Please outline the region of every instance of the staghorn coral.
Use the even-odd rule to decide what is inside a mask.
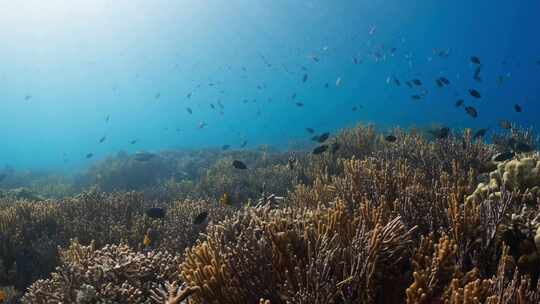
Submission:
[[[201,292],[193,297],[196,303],[249,303],[258,301],[261,297],[275,303],[338,303],[342,301],[360,301],[375,302],[379,288],[384,290],[382,273],[406,259],[410,234],[396,217],[388,223],[378,222],[373,225],[359,218],[351,220],[342,203],[336,203],[333,207],[314,210],[303,210],[291,208],[272,210],[267,207],[246,207],[235,217],[209,228],[206,240],[186,252],[185,260],[181,266],[181,275],[188,285],[201,288]]]
[[[67,249],[61,252],[62,263],[52,275],[50,279],[39,280],[30,287],[22,299],[23,303],[94,303],[99,300],[99,302],[142,303],[149,303],[152,294],[150,291],[164,283],[177,278],[179,257],[165,252],[152,251],[144,253],[137,253],[125,245],[108,245],[101,249],[96,250],[93,243],[88,246],[83,246],[74,240]]]

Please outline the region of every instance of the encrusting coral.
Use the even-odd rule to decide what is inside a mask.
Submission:
[[[536,156],[532,156],[519,159],[515,159],[497,164],[497,169],[489,174],[489,181],[486,183],[480,183],[475,190],[466,200],[467,203],[478,203],[485,199],[500,196],[501,188],[504,188],[510,191],[520,192],[529,203],[540,203],[540,159]]]

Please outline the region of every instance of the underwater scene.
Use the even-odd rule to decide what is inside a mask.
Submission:
[[[75,0],[0,0],[0,249],[0,303],[18,303],[291,304],[405,303],[409,304],[540,303],[540,132],[540,1],[525,1],[261,0]]]

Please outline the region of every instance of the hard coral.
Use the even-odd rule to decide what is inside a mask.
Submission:
[[[466,203],[478,203],[485,199],[489,198],[500,197],[500,192],[503,187],[508,190],[519,192],[524,195],[521,197],[530,203],[536,203],[540,202],[540,158],[536,156],[519,159],[515,159],[498,164],[497,169],[489,174],[489,180],[487,184],[481,182],[472,194],[466,198]]]
[[[178,277],[178,266],[180,262],[180,257],[164,252],[158,252],[152,251],[144,253],[134,251],[125,245],[108,245],[96,251],[93,244],[84,247],[74,240],[68,249],[61,251],[62,263],[52,275],[51,279],[39,280],[29,287],[27,292],[22,299],[23,303],[92,303],[98,302],[133,303],[152,303],[150,291],[166,282],[174,280]]]

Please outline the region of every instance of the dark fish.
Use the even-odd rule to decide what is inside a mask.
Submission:
[[[293,153],[289,156],[287,166],[290,170],[293,170],[295,166],[295,165],[297,162],[296,156],[294,152],[291,152]]]
[[[400,86],[401,84],[401,82],[399,81],[400,80],[394,77],[393,79],[396,86]]]
[[[26,95],[24,98],[25,101],[27,101],[31,99],[32,97],[32,95]]]
[[[297,95],[296,93],[293,93],[291,97],[293,99],[295,99]]]
[[[110,119],[110,115],[107,115],[105,121],[107,123],[108,123]]]
[[[327,133],[324,133],[318,136],[314,136],[312,139],[315,141],[316,141],[320,143],[324,143],[329,137],[330,133],[326,132]]]
[[[318,155],[323,153],[323,152],[327,151],[328,147],[328,145],[322,145],[317,147],[311,152],[315,155]]]
[[[514,106],[514,110],[517,112],[522,112],[522,109],[520,105],[516,104]]]
[[[464,100],[462,99],[458,100],[457,100],[455,104],[456,107],[460,107],[463,106],[464,102]]]
[[[148,217],[156,219],[161,219],[165,217],[166,213],[166,211],[162,208],[157,207],[153,207],[146,210],[146,212],[145,212]]]
[[[193,112],[191,108],[187,107],[186,110],[189,114],[192,114]]]
[[[161,95],[162,94],[158,93],[155,95],[155,99],[159,99]]]
[[[210,104],[210,106],[212,109],[216,109],[215,108],[214,104]]]
[[[448,137],[450,133],[450,129],[447,127],[442,127],[439,129],[434,131],[434,136],[438,139],[444,139]]]
[[[99,143],[103,143],[106,139],[106,138],[104,135],[99,141]]]
[[[507,130],[512,128],[511,123],[509,121],[505,120],[500,120],[499,122],[499,126],[503,129],[507,129]]]
[[[473,139],[475,139],[479,138],[484,137],[487,132],[487,129],[480,129],[476,131],[473,136]]]
[[[450,82],[447,78],[443,77],[440,77],[439,80],[445,85],[449,85],[450,83]]]
[[[499,153],[497,154],[492,157],[492,161],[497,162],[501,162],[506,161],[512,159],[515,155],[515,153],[510,151],[506,151],[508,152]]]
[[[513,146],[512,148],[514,152],[523,153],[527,153],[533,151],[534,149],[532,146],[526,143],[521,141],[517,141]]]
[[[314,133],[314,129],[312,128],[307,128],[305,129],[308,133],[313,134]]]
[[[412,83],[417,86],[422,86],[422,82],[418,79],[412,79]]]
[[[244,170],[248,168],[247,167],[243,162],[238,160],[234,160],[232,163],[233,167],[240,170]]]
[[[440,79],[436,79],[436,83],[438,87],[443,87],[444,85]]]
[[[411,99],[416,100],[420,100],[421,98],[422,97],[418,94],[413,94],[415,95],[411,95]]]
[[[195,216],[193,220],[193,224],[198,225],[202,224],[206,219],[208,216],[208,212],[206,211],[204,211]]]
[[[86,159],[89,159],[93,157],[95,155],[93,153],[89,153],[86,155]]]
[[[230,145],[226,145],[228,144],[224,145],[220,148],[224,151],[227,150],[230,148]]]
[[[248,142],[247,140],[244,140],[240,146],[240,148],[245,148],[247,146]]]
[[[186,96],[188,99],[191,98],[192,94],[191,92],[186,95]]]
[[[355,112],[359,109],[358,108],[357,106],[353,106],[351,109],[351,111]]]
[[[481,98],[481,95],[477,90],[473,89],[469,89],[469,94],[473,97],[478,99]]]
[[[152,153],[144,152],[136,152],[134,155],[134,159],[138,161],[143,162],[148,161],[153,158],[157,156],[156,155]]]
[[[329,83],[325,83],[325,88],[329,88]]]
[[[133,139],[130,143],[131,145],[132,143],[132,145],[137,143],[139,141],[136,139],[134,141]]]
[[[482,82],[482,80],[480,76],[481,71],[482,67],[480,64],[475,70],[473,78],[478,82]]]
[[[406,83],[406,84],[409,88],[413,88],[413,86],[411,82],[409,81],[404,82]]]
[[[297,102],[294,104],[298,107],[302,107],[305,105],[301,102]]]
[[[303,76],[302,81],[304,84],[308,79],[308,75],[306,72]]]
[[[385,137],[385,140],[389,142],[395,142],[397,141],[397,137],[393,135],[389,135]]]
[[[333,144],[332,142],[330,149],[331,147],[331,153],[336,153],[340,148],[341,147],[339,143],[338,142],[334,142]]]
[[[465,107],[465,110],[468,115],[474,118],[477,118],[478,116],[477,110],[473,107],[472,106],[469,106]]]
[[[471,56],[470,61],[471,59],[471,63],[478,65],[482,64],[481,63],[479,57],[475,56]]]

